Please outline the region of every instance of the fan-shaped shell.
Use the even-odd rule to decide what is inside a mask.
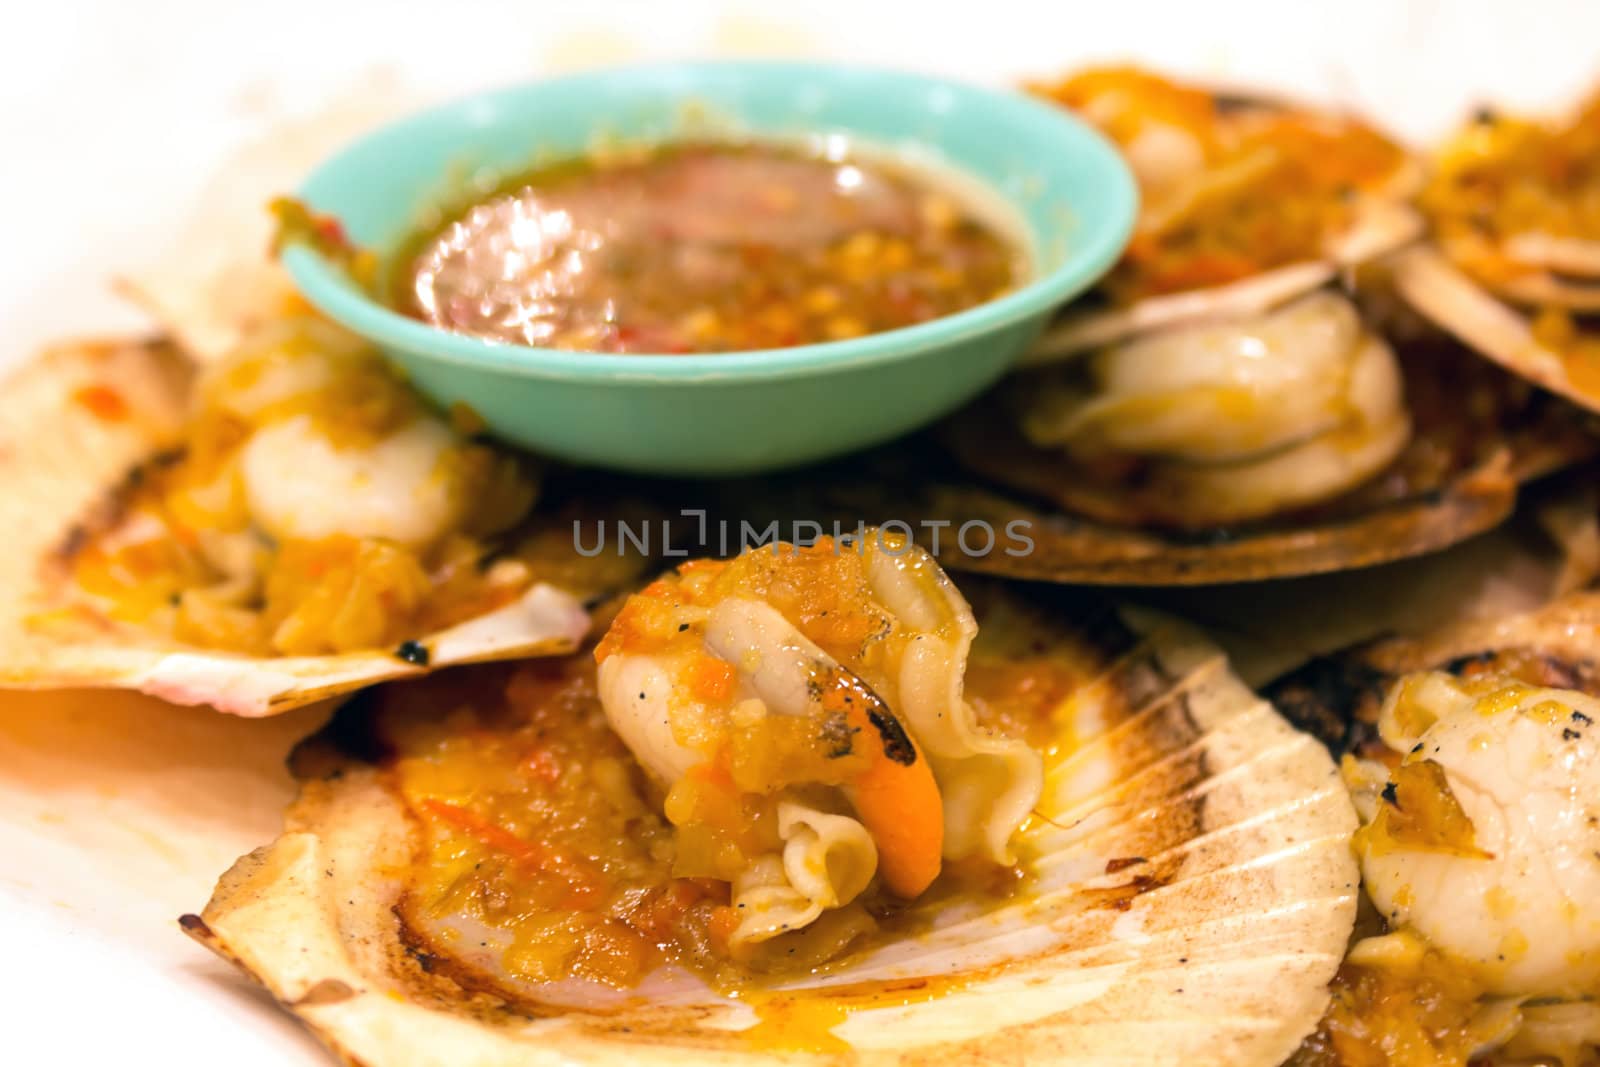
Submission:
[[[1317,1022],[1352,925],[1358,881],[1348,844],[1355,813],[1324,749],[1289,726],[1231,674],[1223,655],[1192,632],[1163,622],[1125,620],[1075,600],[1042,607],[970,583],[990,642],[1059,657],[1082,681],[1056,710],[1064,753],[1049,767],[1039,818],[1017,843],[1033,885],[1020,899],[932,915],[926,934],[872,948],[825,973],[730,998],[693,984],[605,1013],[540,1008],[504,987],[456,985],[448,961],[411,953],[394,908],[415,831],[379,769],[346,755],[307,783],[280,840],[244,858],[223,878],[203,915],[184,918],[187,931],[255,976],[347,1062],[373,1065],[603,1063],[874,1063],[1277,1064]]]
[[[1121,309],[1069,311],[1047,329],[1018,364],[1022,368],[1047,365],[1072,358],[1084,352],[1148,333],[1191,323],[1240,317],[1264,312],[1334,281],[1342,272],[1386,255],[1416,240],[1424,231],[1420,215],[1398,199],[1365,203],[1349,232],[1329,250],[1329,258],[1286,265],[1233,283],[1142,299]]]
[[[385,649],[323,656],[253,657],[191,648],[106,618],[67,597],[66,559],[89,530],[115,506],[142,466],[179,443],[194,371],[188,360],[165,342],[114,341],[54,348],[7,380],[0,412],[0,480],[6,485],[0,516],[8,541],[0,578],[0,688],[114,687],[136,689],[181,704],[209,704],[241,716],[272,714],[388,679],[421,674],[429,666],[571,651],[588,629],[588,617],[576,598],[549,585],[535,585],[518,601],[438,633],[420,635],[405,659]]]
[[[1414,428],[1412,443],[1379,478],[1319,507],[1228,530],[1189,531],[1154,529],[1137,490],[1111,491],[1075,474],[1063,454],[1031,446],[992,397],[952,420],[942,439],[964,468],[1022,496],[951,479],[929,488],[923,510],[959,523],[981,518],[999,531],[1023,522],[1031,548],[1014,537],[979,555],[954,545],[940,557],[948,567],[1019,577],[1084,584],[1187,585],[1259,580],[1363,567],[1438,550],[1495,527],[1512,513],[1519,485],[1593,455],[1596,441],[1584,430],[1582,413],[1553,398],[1531,394],[1514,379],[1453,345],[1414,340],[1399,349]]]
[[[1512,656],[1520,673],[1544,685],[1600,694],[1600,593],[1586,590],[1567,594],[1530,611],[1472,617],[1438,625],[1426,633],[1398,636],[1370,642],[1313,660],[1274,681],[1266,691],[1294,722],[1316,733],[1336,751],[1345,751],[1373,735],[1379,707],[1392,684],[1403,675],[1428,669],[1460,673],[1499,656]]]
[[[1569,360],[1536,337],[1528,315],[1490,293],[1452,263],[1438,248],[1427,244],[1398,253],[1392,264],[1395,286],[1404,299],[1419,312],[1501,367],[1592,411],[1600,411],[1600,387],[1574,377]]]

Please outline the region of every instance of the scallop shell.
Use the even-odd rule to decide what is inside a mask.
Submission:
[[[424,668],[380,650],[325,656],[263,658],[198,650],[117,623],[67,600],[65,557],[99,517],[115,507],[123,489],[144,464],[179,444],[194,367],[165,342],[112,341],[55,348],[7,379],[0,407],[0,480],[6,487],[0,510],[9,545],[0,568],[0,688],[109,687],[135,689],[181,704],[208,704],[245,717],[273,714],[388,679],[424,674]],[[588,617],[575,597],[547,585],[536,585],[519,601],[446,630],[418,638],[432,667],[483,660],[569,652],[588,630]]]
[[[1513,512],[1516,488],[1502,459],[1482,465],[1441,492],[1384,505],[1351,517],[1196,536],[1105,525],[1034,506],[980,486],[943,487],[932,495],[934,513],[960,516],[960,523],[980,522],[997,531],[1019,531],[976,542],[977,550],[968,551],[955,542],[939,553],[940,562],[952,569],[1030,580],[1089,585],[1180,586],[1257,581],[1361,568],[1439,550],[1495,527]]]
[[[1436,246],[1424,245],[1399,253],[1391,263],[1395,286],[1404,299],[1417,311],[1502,367],[1590,410],[1600,412],[1600,393],[1594,386],[1574,380],[1565,357],[1536,339],[1527,314],[1496,297],[1459,269]]]
[[[1142,500],[1137,493],[1103,491],[1072,475],[1061,454],[1028,443],[993,396],[958,416],[945,427],[944,442],[963,467],[1020,496],[975,484],[944,483],[930,490],[926,510],[957,522],[982,519],[998,530],[1026,522],[1026,539],[1003,538],[981,554],[952,545],[940,558],[949,567],[1023,578],[1085,584],[1188,585],[1248,581],[1346,570],[1433,552],[1491,529],[1512,514],[1519,485],[1579,462],[1597,451],[1581,414],[1558,400],[1531,394],[1514,379],[1449,345],[1418,339],[1398,347],[1414,424],[1413,440],[1388,473],[1409,472],[1403,492],[1396,492],[1387,474],[1317,508],[1230,530],[1164,530],[1150,524],[1163,502]],[[1441,451],[1452,458],[1441,468],[1436,461]]]
[[[394,875],[409,859],[413,826],[379,769],[347,755],[306,784],[279,840],[243,858],[223,877],[203,914],[182,919],[189,933],[254,976],[346,1062],[386,1067],[415,1064],[710,1064],[748,1062],[891,1064],[1278,1064],[1316,1024],[1352,927],[1359,881],[1348,842],[1356,814],[1324,748],[1297,732],[1231,674],[1224,656],[1195,633],[1164,621],[1120,616],[1075,599],[1036,603],[996,590],[975,598],[990,641],[1060,657],[1084,680],[1057,708],[1065,752],[1049,766],[1040,814],[1018,843],[1033,885],[1024,898],[943,912],[925,934],[866,950],[836,969],[736,999],[684,982],[606,1014],[533,1007],[503,987],[458,987],[447,962],[411,955],[393,906],[402,887]],[[786,1029],[785,1019],[821,1019],[815,1028]]]
[[[1472,619],[1462,623],[1446,625],[1420,636],[1392,638],[1366,647],[1358,654],[1361,661],[1379,670],[1395,674],[1427,669],[1506,650],[1523,650],[1564,666],[1580,676],[1600,679],[1600,591],[1584,590],[1565,596],[1534,610],[1508,616]]]
[[[1019,368],[1049,365],[1138,335],[1192,323],[1260,314],[1332,282],[1344,272],[1380,258],[1417,240],[1425,228],[1420,214],[1403,200],[1418,182],[1413,168],[1409,167],[1394,182],[1397,191],[1393,199],[1371,198],[1361,204],[1349,231],[1330,246],[1324,259],[1285,265],[1233,283],[1147,298],[1122,308],[1068,311],[1047,329],[1018,363]]]
[[[1540,501],[1497,530],[1428,556],[1355,571],[1223,586],[1155,587],[1136,591],[1139,602],[1202,626],[1227,651],[1236,674],[1256,689],[1309,662],[1398,634],[1434,633],[1445,626],[1508,617],[1535,610],[1593,580],[1597,518],[1590,493]],[[1583,502],[1588,497],[1589,519],[1568,542],[1551,544],[1564,533],[1550,529],[1568,521],[1567,509]]]
[[[1600,591],[1586,590],[1565,595],[1530,611],[1482,616],[1443,624],[1424,633],[1391,637],[1320,657],[1272,682],[1267,691],[1283,712],[1304,729],[1316,734],[1336,752],[1347,751],[1374,734],[1378,711],[1390,687],[1401,675],[1433,669],[1459,673],[1496,654],[1516,653],[1525,670],[1537,671],[1541,684],[1600,695]]]

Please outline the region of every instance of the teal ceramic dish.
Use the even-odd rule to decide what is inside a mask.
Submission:
[[[427,395],[442,405],[465,403],[499,436],[541,453],[587,464],[648,473],[703,475],[745,473],[796,465],[892,439],[948,413],[998,379],[1061,304],[1087,288],[1115,262],[1132,230],[1137,200],[1132,178],[1115,149],[1091,129],[1059,110],[1022,96],[920,75],[828,65],[763,62],[710,62],[598,71],[479,95],[407,118],[360,139],[316,169],[299,193],[314,210],[338,216],[352,240],[384,256],[412,233],[422,214],[476,172],[515,172],[541,160],[577,156],[603,139],[668,141],[691,114],[752,139],[838,133],[864,146],[950,167],[989,187],[1019,216],[1032,242],[1033,281],[998,299],[941,319],[854,339],[757,352],[679,355],[599,354],[498,344],[434,328],[384,306],[308,246],[286,248],[283,261],[303,295],[328,316],[380,345]]]

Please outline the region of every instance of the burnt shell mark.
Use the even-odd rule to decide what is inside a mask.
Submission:
[[[208,940],[213,939],[215,935],[206,922],[197,914],[187,913],[180,916],[177,921],[182,929],[193,937],[202,940]]]
[[[1492,662],[1495,657],[1495,653],[1491,651],[1481,651],[1455,657],[1443,664],[1441,669],[1454,675],[1459,676],[1473,668],[1484,666]]]
[[[409,664],[420,667],[427,667],[430,661],[430,652],[426,646],[415,640],[406,640],[399,644],[394,654],[397,658]]]
[[[325,777],[336,769],[328,755],[374,765],[382,765],[395,755],[391,742],[382,735],[379,710],[381,702],[375,689],[367,689],[357,693],[339,707],[321,731],[301,742],[290,755],[289,764],[296,777],[304,779]]]
[[[1126,911],[1130,910],[1136,898],[1148,892],[1171,884],[1172,876],[1163,874],[1141,874],[1135,876],[1126,884],[1104,888],[1080,890],[1081,893],[1092,901],[1093,906],[1106,908],[1117,911]]]
[[[1317,738],[1337,757],[1354,750],[1371,735],[1373,722],[1392,678],[1390,674],[1353,658],[1338,656],[1317,658],[1268,685],[1262,693],[1293,725]]]
[[[406,944],[404,948],[408,956],[415,961],[424,973],[432,974],[436,966],[441,962],[442,958],[411,944]]]
[[[356,991],[347,983],[340,979],[322,979],[312,985],[303,995],[291,1003],[292,1007],[315,1006],[339,1003],[352,999],[356,996]]]
[[[151,475],[178,463],[185,454],[183,449],[171,449],[156,454],[145,461],[128,469],[121,479],[88,508],[83,518],[71,525],[54,548],[51,556],[58,565],[71,565],[93,539],[107,532],[124,518],[135,493]]]
[[[1398,810],[1400,807],[1398,796],[1397,786],[1395,782],[1391,781],[1385,784],[1381,792],[1382,799],[1389,804]]]

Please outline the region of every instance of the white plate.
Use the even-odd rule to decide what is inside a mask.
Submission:
[[[800,54],[940,71],[992,82],[1056,73],[1086,60],[1135,59],[1196,75],[1346,101],[1414,140],[1436,136],[1479,100],[1538,107],[1571,99],[1597,79],[1593,42],[1600,39],[1600,6],[1574,0],[1498,5],[1352,0],[1332,5],[1261,3],[876,3],[834,0],[801,5],[622,2],[573,4],[425,3],[286,0],[269,5],[170,0],[137,4],[63,0],[8,9],[0,36],[0,205],[1,370],[52,337],[142,327],[143,321],[108,292],[107,278],[145,260],[182,223],[184,206],[237,146],[351,88],[395,78],[431,98],[596,63],[708,54]],[[237,854],[271,838],[288,785],[280,759],[314,717],[263,723],[226,721],[127,697],[0,697],[0,940],[9,956],[0,974],[8,1062],[325,1063],[296,1025],[176,930],[175,916],[203,905],[213,880]],[[441,34],[440,20],[488,24],[489,32]]]

